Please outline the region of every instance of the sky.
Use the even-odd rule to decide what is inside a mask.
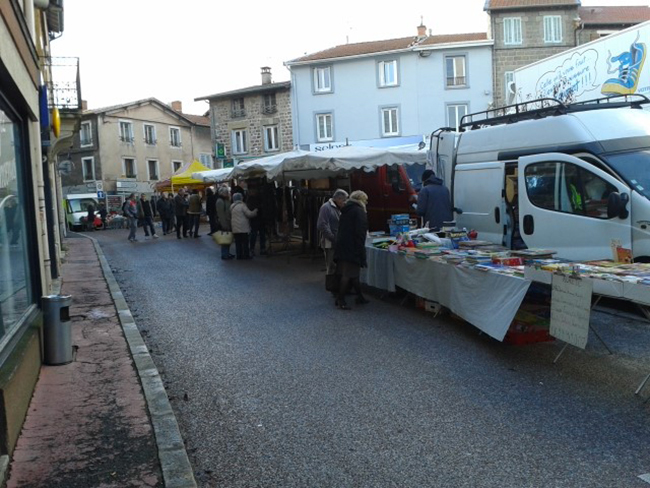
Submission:
[[[181,100],[185,114],[202,114],[208,110],[207,102],[194,102],[198,97],[261,84],[260,67],[271,66],[273,82],[288,81],[290,76],[284,62],[340,44],[414,36],[421,19],[433,35],[487,31],[488,19],[483,9],[484,0],[406,0],[398,3],[393,0],[330,0],[326,2],[275,0],[220,1],[216,0],[66,0],[64,4],[64,33],[52,43],[53,56],[80,57],[82,97],[92,109],[154,97],[165,103]],[[649,5],[647,0],[583,0],[581,5]]]

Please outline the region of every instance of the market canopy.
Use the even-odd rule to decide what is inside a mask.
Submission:
[[[156,184],[156,190],[158,191],[173,190],[174,187],[193,186],[203,186],[205,185],[204,181],[192,178],[194,173],[204,171],[209,171],[209,169],[198,161],[196,160],[190,163],[186,163],[174,173],[170,179],[163,180]]]
[[[233,169],[231,177],[244,177],[244,178],[267,175],[272,170],[283,164],[286,159],[305,155],[310,153],[307,151],[297,149],[292,151],[276,154],[269,156],[252,160],[236,165]]]
[[[381,165],[427,163],[427,151],[415,144],[413,145],[390,148],[381,148],[357,146],[347,146],[316,152],[310,152],[285,159],[283,163],[268,170],[267,177],[272,178],[282,177],[296,179],[312,179],[330,177],[360,169],[369,172],[376,170]]]
[[[193,178],[202,182],[205,184],[217,183],[228,180],[230,179],[233,168],[223,168],[219,169],[203,171],[196,172],[192,174],[192,178]]]

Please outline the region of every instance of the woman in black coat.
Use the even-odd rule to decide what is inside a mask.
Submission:
[[[360,268],[367,266],[365,245],[368,228],[366,209],[368,197],[364,191],[353,191],[341,212],[334,255],[334,260],[337,264],[337,274],[341,274],[341,279],[338,297],[335,304],[339,309],[349,310],[350,308],[345,301],[345,295],[352,287],[357,293],[356,304],[362,304],[369,303],[362,294],[359,280]]]
[[[211,235],[218,230],[218,226],[217,211],[216,207],[217,197],[212,189],[213,188],[208,187],[206,191],[206,213],[208,217],[210,226],[210,231],[207,235]]]

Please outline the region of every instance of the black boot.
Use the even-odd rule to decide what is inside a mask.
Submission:
[[[368,300],[363,296],[360,283],[358,278],[355,278],[351,280],[351,282],[352,288],[356,291],[357,295],[355,302],[357,304],[365,304],[369,303],[369,300]]]
[[[350,308],[345,301],[345,297],[350,287],[350,282],[348,278],[342,277],[339,289],[339,293],[337,298],[335,304],[339,309],[346,310],[350,310]]]

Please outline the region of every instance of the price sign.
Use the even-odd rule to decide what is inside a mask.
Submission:
[[[552,289],[550,334],[559,339],[582,349],[586,347],[588,336],[591,306],[592,282],[589,280],[554,274],[552,280]]]

